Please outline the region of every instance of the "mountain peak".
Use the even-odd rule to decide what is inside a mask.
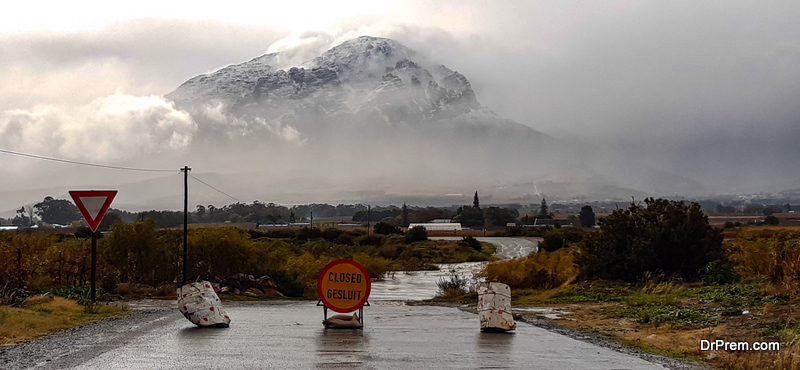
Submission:
[[[228,66],[212,73],[192,78],[167,96],[181,107],[203,111],[203,106],[223,104],[226,110],[236,115],[264,116],[267,111],[271,117],[321,114],[326,115],[368,114],[372,117],[390,124],[411,124],[434,120],[451,119],[481,108],[467,78],[463,75],[440,65],[430,66],[430,71],[419,60],[415,51],[392,39],[370,36],[362,36],[345,41],[297,67],[277,69],[281,57],[279,53],[265,54],[243,63]]]

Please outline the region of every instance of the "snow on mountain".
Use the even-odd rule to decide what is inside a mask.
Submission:
[[[280,158],[266,166],[272,175],[281,167],[288,178],[297,177],[328,184],[325,191],[350,191],[357,183],[361,190],[379,188],[391,193],[432,192],[458,193],[479,187],[502,188],[508,184],[529,183],[547,174],[565,173],[565,178],[591,178],[593,183],[605,177],[583,164],[588,156],[580,146],[561,141],[524,125],[502,118],[480,103],[467,76],[429,60],[394,40],[379,37],[363,36],[345,42],[295,67],[279,69],[281,53],[268,54],[191,79],[166,96],[180,108],[190,112],[199,125],[195,139],[196,152],[207,156],[209,163],[224,164],[254,158]]]
[[[243,63],[229,66],[212,73],[192,78],[166,96],[188,110],[214,102],[222,102],[233,116],[254,115],[254,111],[269,112],[274,118],[276,110],[302,111],[304,115],[310,112],[326,114],[376,114],[390,124],[417,124],[421,122],[448,119],[477,110],[481,107],[468,79],[463,75],[440,65],[431,66],[430,71],[413,59],[417,53],[394,40],[376,37],[364,36],[344,42],[300,66],[287,69],[274,69],[280,53],[266,54]]]

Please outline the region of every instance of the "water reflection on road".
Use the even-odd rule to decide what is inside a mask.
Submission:
[[[403,271],[389,272],[386,277],[382,280],[373,281],[369,301],[392,301],[421,300],[431,299],[437,294],[438,288],[436,283],[442,278],[447,278],[453,272],[472,281],[475,274],[481,271],[486,263],[484,262],[466,262],[468,263],[450,264],[437,264],[440,270],[416,271]]]
[[[455,273],[473,283],[476,275],[485,267],[486,262],[468,262],[455,264],[437,264],[440,270],[420,271],[400,271],[388,273],[383,280],[373,281],[369,301],[391,301],[424,300],[434,298],[438,291],[437,282],[443,278],[448,279],[451,273]],[[537,250],[539,240],[535,238],[519,238],[479,237],[478,240],[494,244],[497,248],[496,255],[502,259],[522,257]],[[461,237],[436,237],[430,239],[447,240],[461,240]]]

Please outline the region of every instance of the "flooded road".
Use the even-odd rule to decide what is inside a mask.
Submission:
[[[437,281],[443,278],[447,279],[452,272],[471,280],[473,276],[481,271],[486,263],[484,262],[466,262],[468,263],[450,264],[437,264],[440,270],[418,271],[402,271],[390,272],[381,280],[373,281],[369,301],[392,301],[425,300],[433,298],[438,293]]]
[[[492,244],[497,247],[496,256],[501,259],[510,259],[527,256],[529,254],[538,250],[538,245],[542,238],[502,237],[475,237],[478,241]],[[462,237],[432,237],[429,239],[438,240],[462,240]]]
[[[448,279],[452,272],[473,282],[473,277],[484,268],[486,262],[468,262],[455,264],[437,264],[440,270],[420,271],[402,271],[390,272],[381,280],[373,281],[369,301],[380,301],[395,300],[399,301],[414,300],[424,300],[433,298],[438,293],[437,281],[443,278]],[[497,248],[496,255],[501,259],[517,258],[538,250],[538,238],[476,237],[479,241],[494,244]],[[430,237],[435,240],[461,240],[463,237]]]
[[[94,344],[106,346],[104,353],[88,358],[67,355],[44,364],[42,368],[104,369],[109,368],[139,369],[174,368],[250,369],[255,368],[284,369],[310,368],[405,369],[524,368],[557,369],[665,369],[660,365],[576,340],[525,324],[519,324],[515,334],[480,333],[477,316],[454,308],[422,306],[406,306],[399,303],[377,302],[365,309],[365,329],[326,330],[322,326],[322,309],[311,302],[284,304],[233,304],[226,307],[233,320],[230,329],[203,329],[195,327],[174,310],[165,310],[164,317],[155,322],[141,324],[150,329],[132,332],[125,342],[115,347],[113,340]]]
[[[370,306],[364,308],[364,329],[323,329],[323,309],[314,302],[228,302],[224,307],[232,320],[230,328],[198,328],[183,317],[174,306],[175,301],[134,309],[135,313],[79,328],[69,332],[0,351],[0,362],[9,368],[146,369],[303,369],[307,368],[402,369],[526,368],[547,369],[666,369],[662,365],[520,322],[514,333],[480,333],[478,316],[454,307],[410,306],[401,301],[429,299],[437,293],[437,281],[453,272],[468,278],[482,269],[485,262],[442,264],[438,271],[398,272],[372,284]],[[509,254],[525,255],[536,248],[536,241],[525,240],[498,244],[498,251]]]

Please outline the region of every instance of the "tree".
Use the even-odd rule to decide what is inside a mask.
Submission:
[[[551,219],[553,218],[553,214],[549,212],[549,208],[547,202],[545,198],[542,198],[542,200],[540,204],[540,209],[537,218],[546,219]]]
[[[764,224],[769,225],[778,225],[779,223],[779,219],[776,217],[772,215],[769,215],[765,218],[764,223]]]
[[[392,225],[386,222],[380,222],[376,224],[373,227],[375,234],[391,235],[389,234],[403,234],[400,228]]]
[[[467,206],[462,206],[457,211],[457,215],[453,219],[454,222],[458,222],[467,227],[472,227],[481,226],[485,224],[485,220],[483,212],[480,208],[471,207]]]
[[[196,208],[196,215],[199,221],[202,218],[206,211],[206,209],[205,207],[201,205],[197,205]]]
[[[409,214],[407,206],[405,202],[403,204],[401,215],[401,226],[406,228],[409,224]]]
[[[586,205],[581,208],[579,215],[580,225],[583,227],[593,227],[595,224],[595,214],[591,206]]]
[[[633,281],[639,278],[646,272],[658,272],[666,274],[678,274],[686,280],[697,279],[701,268],[708,263],[722,258],[722,231],[709,225],[707,216],[703,213],[699,204],[693,203],[688,206],[682,201],[675,201],[649,198],[645,200],[646,207],[642,208],[632,203],[628,209],[618,209],[602,221],[600,233],[587,233],[581,245],[581,251],[576,260],[586,277],[595,277]]]
[[[81,220],[81,214],[78,208],[71,202],[65,199],[55,199],[50,196],[46,196],[43,201],[34,205],[36,212],[35,212],[43,222],[51,224],[60,224],[65,225],[77,220]]]
[[[474,195],[473,203],[473,207],[478,208],[480,208],[480,205],[479,198],[477,190]]]
[[[489,207],[483,209],[484,218],[487,224],[494,226],[505,226],[509,223],[513,223],[519,215],[517,210],[513,209],[494,207]]]
[[[33,222],[32,221],[31,212],[25,210],[27,209],[23,205],[20,209],[16,210],[17,216],[12,220],[12,224],[24,228],[32,226]],[[26,216],[26,211],[28,214]]]

